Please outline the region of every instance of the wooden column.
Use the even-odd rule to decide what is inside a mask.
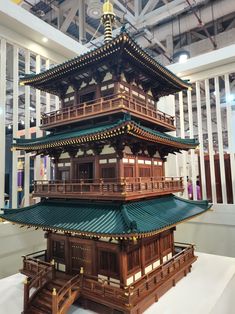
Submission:
[[[120,248],[119,260],[120,274],[120,283],[125,285],[126,284],[127,276],[127,254],[124,246],[123,243],[121,243]]]
[[[140,252],[140,262],[142,277],[145,273],[145,254],[144,241],[143,239],[139,240],[141,241]]]
[[[70,273],[71,271],[71,251],[70,246],[69,235],[66,235],[65,238],[65,269],[66,273]]]
[[[72,157],[70,157],[70,180],[74,180],[75,179],[74,175],[75,173],[75,169],[74,158]]]
[[[78,91],[77,89],[74,89],[74,106],[77,106],[79,104],[79,100]]]

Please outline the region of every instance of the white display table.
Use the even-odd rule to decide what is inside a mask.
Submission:
[[[171,289],[156,303],[146,310],[144,314],[156,314],[154,313],[168,314],[230,314],[235,312],[235,258],[226,257],[201,253],[196,253],[199,257],[197,261],[193,264],[192,271],[186,277],[179,281],[175,287]],[[17,274],[0,280],[0,314],[18,314],[22,312],[23,296],[23,285],[24,275]],[[94,312],[73,306],[70,309],[69,314],[92,314]]]

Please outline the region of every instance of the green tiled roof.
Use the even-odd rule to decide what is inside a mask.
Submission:
[[[13,147],[30,151],[48,148],[51,146],[56,147],[67,146],[72,144],[76,144],[95,141],[109,137],[115,137],[121,134],[125,133],[135,137],[141,137],[148,141],[157,142],[167,145],[184,149],[195,148],[198,144],[197,140],[191,139],[184,139],[176,137],[142,126],[134,121],[124,119],[114,123],[110,123],[100,126],[77,130],[63,132],[46,135],[46,136],[33,139],[14,139]]]
[[[0,216],[2,218],[13,223],[52,230],[57,230],[92,236],[115,236],[119,237],[126,236],[141,236],[153,234],[169,228],[179,223],[194,217],[208,210],[211,207],[207,201],[190,201],[179,198],[173,195],[169,195],[164,197],[122,204],[114,203],[89,203],[78,200],[74,201],[68,200],[63,201],[53,200],[45,200],[35,205],[19,209],[12,209],[4,210],[4,214]]]
[[[50,69],[37,74],[27,74],[23,77],[21,77],[21,82],[39,89],[53,93],[58,93],[58,90],[53,87],[55,81],[61,81],[64,79],[73,77],[77,73],[82,74],[92,67],[96,67],[107,59],[112,58],[127,61],[134,66],[140,69],[144,73],[149,73],[152,82],[156,82],[158,79],[162,81],[161,95],[167,95],[187,88],[191,85],[177,76],[154,59],[135,42],[127,32],[123,32],[119,34],[109,42],[104,44],[100,47],[96,48],[63,63],[55,66]]]

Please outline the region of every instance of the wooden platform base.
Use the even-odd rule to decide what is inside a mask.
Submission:
[[[153,289],[149,288],[149,293],[142,298],[137,304],[130,304],[129,308],[127,307],[124,309],[120,308],[117,304],[113,304],[99,297],[92,296],[86,297],[83,293],[79,299],[75,302],[85,309],[88,309],[100,314],[141,314],[149,307],[154,303],[158,301],[160,297],[164,295],[170,288],[174,287],[179,280],[186,276],[191,271],[192,263],[196,261],[197,257],[194,256],[183,268],[177,271],[161,284]]]

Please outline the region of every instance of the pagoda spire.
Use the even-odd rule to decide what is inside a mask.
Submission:
[[[104,43],[106,43],[112,40],[112,25],[114,22],[116,17],[113,11],[113,6],[110,2],[109,0],[106,0],[103,5],[103,13],[101,19],[102,23],[104,26]]]

